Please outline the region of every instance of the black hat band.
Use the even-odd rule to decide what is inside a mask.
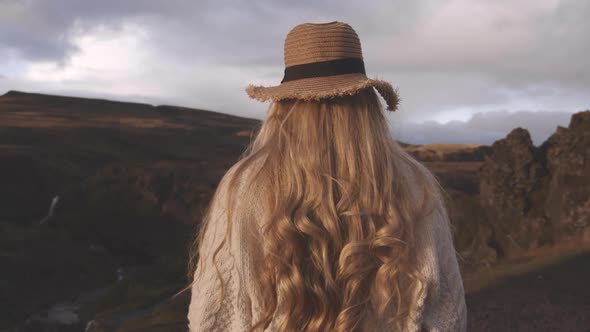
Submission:
[[[280,83],[307,78],[329,76],[346,74],[359,73],[365,74],[365,69],[363,60],[359,58],[345,58],[339,59],[302,64],[286,67],[284,71],[284,77]]]

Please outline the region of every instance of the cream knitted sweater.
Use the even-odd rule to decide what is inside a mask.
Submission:
[[[196,271],[188,313],[189,332],[220,332],[224,331],[239,332],[246,331],[258,320],[261,310],[257,303],[257,292],[252,283],[257,274],[251,267],[255,266],[255,260],[261,258],[260,241],[256,239],[256,220],[260,220],[262,209],[255,201],[249,201],[239,211],[250,211],[239,215],[233,214],[231,240],[222,247],[216,258],[216,264],[226,283],[226,292],[221,304],[216,302],[222,287],[215,270],[212,259],[213,251],[221,241],[225,232],[227,181],[239,163],[237,163],[223,177],[212,200],[212,222],[205,235],[202,249]],[[426,222],[416,227],[416,240],[418,244],[419,269],[427,276],[427,290],[421,294],[416,293],[409,331],[441,332],[446,331],[461,332],[466,330],[466,308],[464,290],[453,243],[447,215],[443,207],[439,206]],[[368,322],[362,331],[387,331],[380,325],[384,322]],[[280,331],[274,324],[276,318],[264,332]],[[257,196],[255,192],[245,193],[251,197]],[[242,187],[241,181],[239,188],[231,189],[240,191]],[[286,314],[278,311],[277,315]],[[204,273],[199,276],[201,269]]]

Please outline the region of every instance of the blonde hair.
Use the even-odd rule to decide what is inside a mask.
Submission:
[[[391,136],[381,103],[373,89],[369,88],[354,95],[316,101],[288,100],[273,102],[254,140],[240,157],[241,163],[232,177],[229,188],[255,160],[262,160],[259,172],[251,172],[248,182],[259,184],[266,215],[262,223],[260,243],[264,249],[264,258],[260,259],[258,287],[263,314],[250,331],[269,326],[279,304],[288,312],[279,323],[280,331],[360,331],[365,320],[386,317],[389,326],[404,330],[414,297],[412,292],[417,288],[423,291],[424,277],[418,272],[414,233],[415,225],[428,216],[441,199],[441,188],[432,174],[403,150]],[[209,210],[194,244],[189,263],[189,278],[193,275],[209,216]],[[229,209],[226,237],[229,233],[231,214],[242,212]],[[227,206],[232,206],[234,198],[230,189]],[[215,255],[222,246],[223,242],[215,250]]]

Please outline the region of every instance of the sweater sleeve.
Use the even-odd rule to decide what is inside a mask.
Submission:
[[[459,268],[448,216],[444,207],[441,203],[436,210],[429,229],[426,233],[427,244],[431,256],[429,267],[431,278],[423,308],[422,319],[422,331],[433,332],[466,332],[467,314],[463,282]]]
[[[225,235],[227,220],[227,190],[226,181],[222,180],[216,193],[211,200],[210,225],[205,229],[202,247],[194,277],[190,302],[188,312],[188,327],[190,332],[204,332],[247,331],[251,324],[251,309],[250,298],[246,289],[240,262],[243,257],[241,236],[242,230],[241,218],[237,217],[232,220],[231,240],[225,242],[213,261],[213,254]],[[226,287],[224,297],[220,300],[222,280]]]

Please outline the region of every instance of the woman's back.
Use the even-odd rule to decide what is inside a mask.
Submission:
[[[385,97],[390,110],[394,110],[398,99],[393,90],[382,82],[363,80],[365,68],[345,59],[322,68],[314,64],[316,72],[329,75],[329,84],[334,84],[334,77],[355,83],[340,90],[322,90],[341,93],[330,98],[304,98],[296,87],[284,83],[277,89],[250,89],[251,96],[271,95],[276,97],[255,139],[222,180],[207,212],[193,251],[191,275],[196,268],[188,317],[191,331],[332,331],[417,330],[421,326],[430,331],[461,331],[465,329],[465,309],[464,294],[448,221],[439,186],[432,174],[402,150],[392,138],[378,98],[370,83]],[[325,88],[316,77],[306,78],[310,71],[295,64],[291,67],[300,71],[285,71],[285,79],[306,87],[307,92]],[[350,27],[335,21],[320,27],[320,37],[309,37],[322,48],[321,36],[330,36],[343,32],[342,46],[350,42]],[[290,39],[300,42],[315,31],[314,25],[306,25],[299,34],[290,34]],[[362,69],[363,73],[353,77],[345,71]],[[356,51],[344,54],[360,54],[360,45]],[[296,91],[298,98],[286,98]]]

